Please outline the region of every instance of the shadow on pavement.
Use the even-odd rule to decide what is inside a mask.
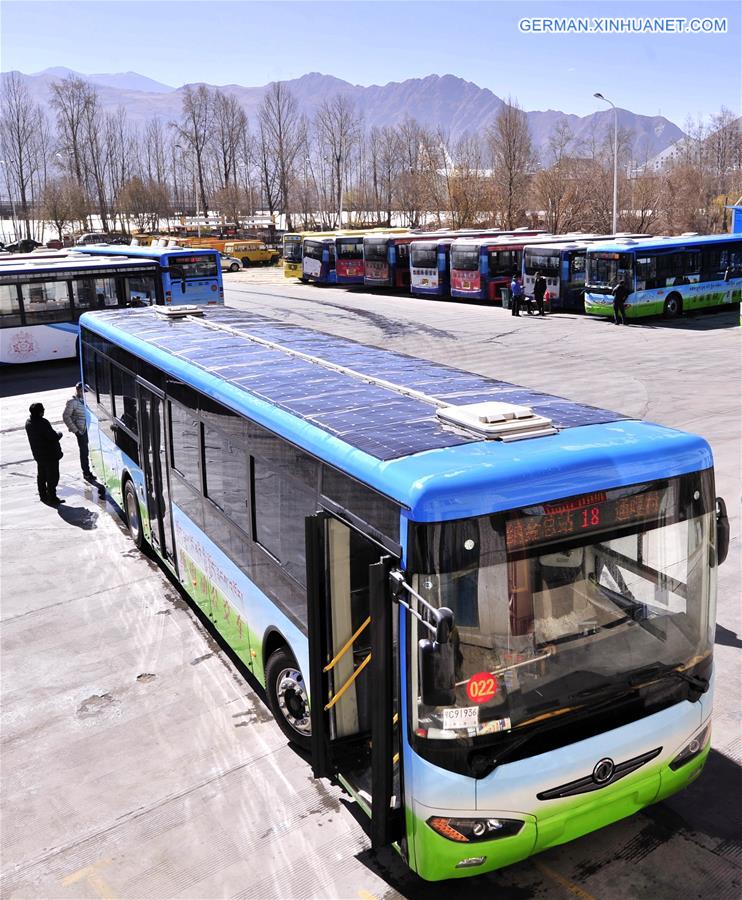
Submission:
[[[0,397],[6,398],[22,394],[52,390],[67,387],[73,387],[80,379],[80,369],[77,360],[63,360],[65,361],[38,363],[4,367],[3,377],[0,383]]]
[[[81,507],[74,507],[66,505],[60,505],[57,509],[58,514],[66,523],[87,531],[97,528],[97,521],[100,513]]]
[[[717,623],[716,625],[715,638],[715,644],[737,648],[742,648],[742,641],[736,633],[728,629]]]

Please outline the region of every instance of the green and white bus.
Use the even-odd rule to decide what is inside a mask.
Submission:
[[[443,880],[491,871],[595,830],[674,794],[699,776],[710,750],[716,572],[728,549],[729,527],[722,501],[715,498],[712,452],[703,438],[233,308],[202,307],[193,314],[155,308],[87,313],[81,318],[81,345],[91,456],[96,474],[123,510],[136,545],[147,543],[235,654],[265,688],[270,708],[287,739],[309,751],[314,776],[337,778],[369,816],[372,846],[392,845],[424,880]]]
[[[706,235],[685,234],[679,236],[639,239],[623,238],[593,245],[588,248],[586,262],[585,312],[594,315],[613,316],[613,289],[619,280],[624,280],[630,292],[626,305],[626,314],[629,319],[655,315],[673,319],[684,312],[728,304],[739,304],[742,297],[742,236],[736,234]]]

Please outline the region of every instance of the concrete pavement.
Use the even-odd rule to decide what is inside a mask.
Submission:
[[[312,779],[308,763],[289,747],[265,707],[259,690],[215,641],[158,565],[135,551],[116,512],[81,480],[73,437],[65,436],[60,495],[68,501],[57,512],[35,500],[35,471],[23,429],[29,403],[40,398],[57,422],[77,374],[74,366],[56,364],[4,375],[0,455],[2,581],[1,860],[3,898],[211,897],[449,897],[450,885],[426,885],[410,874],[391,850],[373,854],[354,807],[338,787]],[[577,316],[514,320],[502,309],[291,285],[265,269],[227,277],[227,303],[355,338],[701,433],[711,441],[717,463],[717,490],[729,503],[733,538],[729,559],[720,572],[716,651],[717,687],[713,750],[702,778],[683,794],[625,821],[493,875],[456,884],[456,896],[624,898],[734,897],[742,890],[738,842],[742,824],[735,788],[740,779],[740,476],[740,332],[730,312],[624,328]]]

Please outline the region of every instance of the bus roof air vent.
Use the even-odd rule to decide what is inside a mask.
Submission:
[[[203,308],[195,305],[179,305],[177,306],[155,306],[154,310],[158,315],[168,319],[177,319],[184,318],[188,316],[203,316]]]
[[[686,237],[692,237],[699,236],[699,232],[689,231],[688,232],[684,232],[679,236]]]
[[[631,246],[635,245],[638,243],[636,240],[628,238],[623,238],[615,241],[616,244]]]
[[[483,437],[505,441],[510,441],[556,434],[557,430],[548,418],[535,414],[530,407],[495,401],[487,401],[479,403],[442,407],[437,410],[437,416],[443,422],[460,427]]]

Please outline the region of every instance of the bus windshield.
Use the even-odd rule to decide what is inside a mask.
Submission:
[[[210,277],[217,277],[218,273],[216,258],[216,254],[204,254],[193,256],[174,256],[169,258],[169,263],[171,274],[178,278],[185,278],[186,280]]]
[[[491,742],[493,737],[545,717],[583,708],[648,680],[640,674],[651,667],[690,667],[711,653],[713,637],[713,476],[705,472],[651,483],[598,492],[490,516],[414,527],[415,589],[434,607],[448,606],[454,613],[455,704],[451,707],[424,706],[421,699],[413,703],[413,729],[418,738]],[[416,658],[412,658],[412,696],[420,698]],[[429,635],[413,619],[413,642]]]
[[[586,277],[587,285],[591,288],[612,288],[619,279],[628,279],[630,284],[633,285],[633,255],[629,253],[596,252],[587,254],[587,272]]]
[[[410,257],[412,266],[418,268],[435,268],[437,265],[437,253],[435,247],[427,248],[412,248]]]
[[[284,244],[284,260],[290,262],[300,262],[302,258],[302,243],[300,239],[296,241],[286,241]]]
[[[364,241],[363,249],[365,260],[385,262],[387,258],[387,242],[385,238],[381,240],[373,241]]]
[[[340,259],[363,259],[363,243],[361,239],[356,241],[337,241],[337,257]]]
[[[320,241],[316,241],[306,240],[304,243],[303,253],[305,257],[311,258],[321,262],[323,257],[323,252],[326,245]]]
[[[479,253],[478,249],[474,248],[461,249],[457,248],[452,248],[451,253],[451,268],[459,270],[477,270],[479,262]]]
[[[560,257],[558,251],[551,251],[544,249],[539,250],[534,248],[525,250],[525,272],[530,275],[540,271],[544,276],[551,277],[559,277],[559,265]]]

